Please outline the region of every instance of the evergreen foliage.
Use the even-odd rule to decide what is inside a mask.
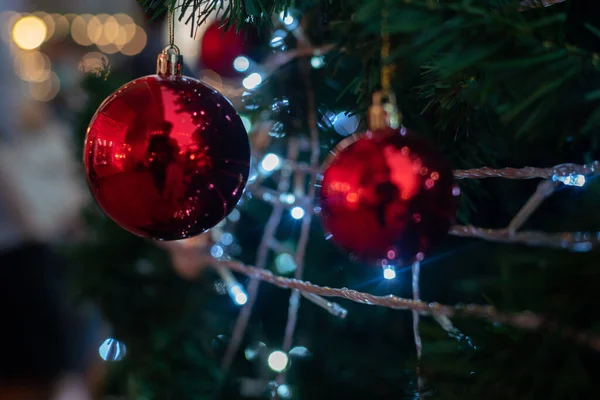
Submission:
[[[224,15],[231,21],[270,24],[272,14],[293,6],[303,17],[304,28],[314,46],[333,42],[335,48],[325,56],[326,67],[310,71],[318,106],[323,154],[340,140],[328,121],[328,113],[346,112],[363,116],[379,83],[381,10],[387,9],[392,43],[393,85],[406,125],[436,143],[458,169],[486,166],[549,166],[565,162],[587,163],[600,155],[600,7],[593,1],[572,0],[549,7],[518,12],[518,1],[500,0],[232,0]],[[128,345],[128,356],[112,368],[106,392],[138,399],[240,399],[240,378],[265,377],[262,363],[246,360],[242,350],[226,377],[219,372],[219,363],[238,311],[228,298],[213,292],[214,275],[208,270],[199,280],[185,281],[174,274],[162,249],[122,231],[95,209],[86,212],[95,236],[72,251],[81,266],[74,271],[74,286],[81,297],[95,301],[114,328],[114,336]],[[467,337],[452,338],[426,317],[423,323],[424,356],[422,370],[430,399],[595,399],[600,391],[597,368],[600,354],[577,345],[557,333],[527,332],[467,319],[453,321]],[[450,238],[422,264],[421,298],[442,303],[477,302],[510,311],[531,310],[546,315],[561,326],[600,332],[599,294],[600,274],[596,253],[578,253]],[[345,320],[336,319],[311,304],[302,303],[295,343],[309,348],[313,357],[295,361],[287,375],[295,399],[415,399],[415,356],[410,313],[344,303],[350,313]],[[382,281],[380,269],[351,262],[324,238],[318,221],[313,222],[304,278],[316,284],[410,297],[410,270],[402,269],[396,282]],[[460,215],[461,221],[492,228],[505,227],[535,189],[536,181],[483,180],[460,183],[464,194]],[[298,58],[270,77],[252,99],[260,107],[253,111],[253,119],[275,118],[283,124],[287,137],[307,134],[306,88],[298,78],[300,65],[311,60]],[[600,230],[600,184],[592,179],[582,188],[563,188],[543,204],[526,226],[535,230],[557,231]],[[261,341],[273,349],[281,346],[289,293],[263,284],[242,349]],[[270,207],[255,199],[245,202],[235,235],[242,246],[241,261],[251,264]],[[77,128],[81,135],[101,100],[129,78],[116,72],[106,77],[89,77],[85,84],[91,100]],[[216,11],[218,1],[184,1],[176,16]],[[283,242],[299,232],[292,219],[285,219],[277,235]],[[138,0],[149,13],[163,14],[169,1]],[[272,112],[272,101],[285,97],[290,101],[286,112]],[[286,138],[274,139],[270,151],[284,151]],[[294,39],[289,34],[285,44],[294,49]]]

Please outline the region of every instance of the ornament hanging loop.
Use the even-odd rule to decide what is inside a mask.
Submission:
[[[402,116],[397,107],[395,95],[389,91],[378,91],[373,94],[372,104],[369,110],[368,116],[369,128],[372,131],[387,128],[391,128],[395,129],[399,128],[401,124]]]
[[[157,75],[164,77],[174,77],[182,75],[183,59],[177,46],[173,44],[168,44],[162,51],[158,56],[157,61]]]
[[[387,5],[382,9],[381,22],[381,39],[382,41],[380,59],[381,65],[381,91],[373,93],[372,105],[369,109],[369,129],[372,131],[387,128],[398,128],[401,123],[401,113],[398,111],[395,94],[391,91],[391,78],[393,71],[393,65],[389,64],[390,47],[391,47],[388,29],[388,14]]]

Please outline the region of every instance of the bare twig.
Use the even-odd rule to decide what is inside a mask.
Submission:
[[[386,296],[378,296],[345,288],[334,288],[318,286],[309,282],[272,275],[270,271],[249,266],[233,261],[221,261],[222,265],[247,276],[287,289],[296,289],[302,292],[315,294],[326,297],[337,297],[347,299],[357,303],[400,310],[409,310],[418,312],[420,315],[444,317],[472,317],[507,325],[524,330],[546,330],[556,332],[582,345],[587,346],[600,352],[600,336],[586,331],[579,331],[569,328],[561,328],[557,323],[530,311],[523,311],[515,313],[502,312],[491,306],[472,304],[450,306],[433,302],[429,303],[390,295]]]
[[[552,233],[529,231],[516,232],[511,235],[507,229],[490,229],[475,227],[471,225],[462,226],[456,225],[450,229],[449,234],[456,236],[478,238],[489,241],[496,242],[524,244],[531,246],[539,246],[560,248],[578,252],[585,252],[590,251],[595,248],[600,244],[600,232],[568,232]]]

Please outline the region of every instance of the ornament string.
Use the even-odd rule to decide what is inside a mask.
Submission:
[[[174,29],[174,14],[173,9],[176,3],[176,0],[174,0],[174,2],[170,4],[169,3],[167,14],[168,25],[169,43],[169,47],[173,48],[174,44],[174,38],[175,34]]]
[[[392,295],[378,296],[346,288],[332,288],[315,285],[310,282],[278,276],[267,270],[246,265],[233,261],[219,261],[220,265],[252,278],[260,280],[284,289],[296,289],[304,293],[313,294],[325,297],[336,297],[346,299],[360,304],[384,307],[392,309],[415,311],[422,316],[431,316],[442,321],[454,317],[471,317],[514,327],[522,330],[535,331],[541,330],[558,333],[566,338],[600,352],[600,336],[591,332],[562,327],[555,321],[550,320],[541,315],[528,311],[524,311],[513,313],[500,311],[492,306],[474,304],[448,305],[405,298]]]

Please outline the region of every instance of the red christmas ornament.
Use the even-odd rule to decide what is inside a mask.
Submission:
[[[181,76],[181,57],[177,54],[162,53],[159,57],[159,74],[142,77],[124,85],[104,101],[89,124],[84,147],[85,172],[92,193],[101,209],[121,227],[139,236],[162,240],[174,240],[194,236],[214,226],[228,215],[236,205],[243,192],[249,173],[250,153],[248,137],[242,122],[231,103],[217,91],[195,79]]]
[[[234,61],[238,56],[248,55],[251,48],[253,48],[257,39],[256,31],[245,27],[238,31],[235,25],[229,27],[225,30],[224,21],[215,21],[206,29],[201,42],[200,62],[203,68],[211,69],[221,76],[228,77],[233,77],[239,74],[234,67]]]
[[[405,127],[398,129],[387,128],[356,135],[341,142],[325,165],[321,194],[322,219],[324,227],[332,236],[332,240],[359,260],[388,264],[402,264],[421,259],[433,243],[447,232],[455,217],[459,190],[454,181],[452,171],[448,164],[431,145],[411,134]]]

